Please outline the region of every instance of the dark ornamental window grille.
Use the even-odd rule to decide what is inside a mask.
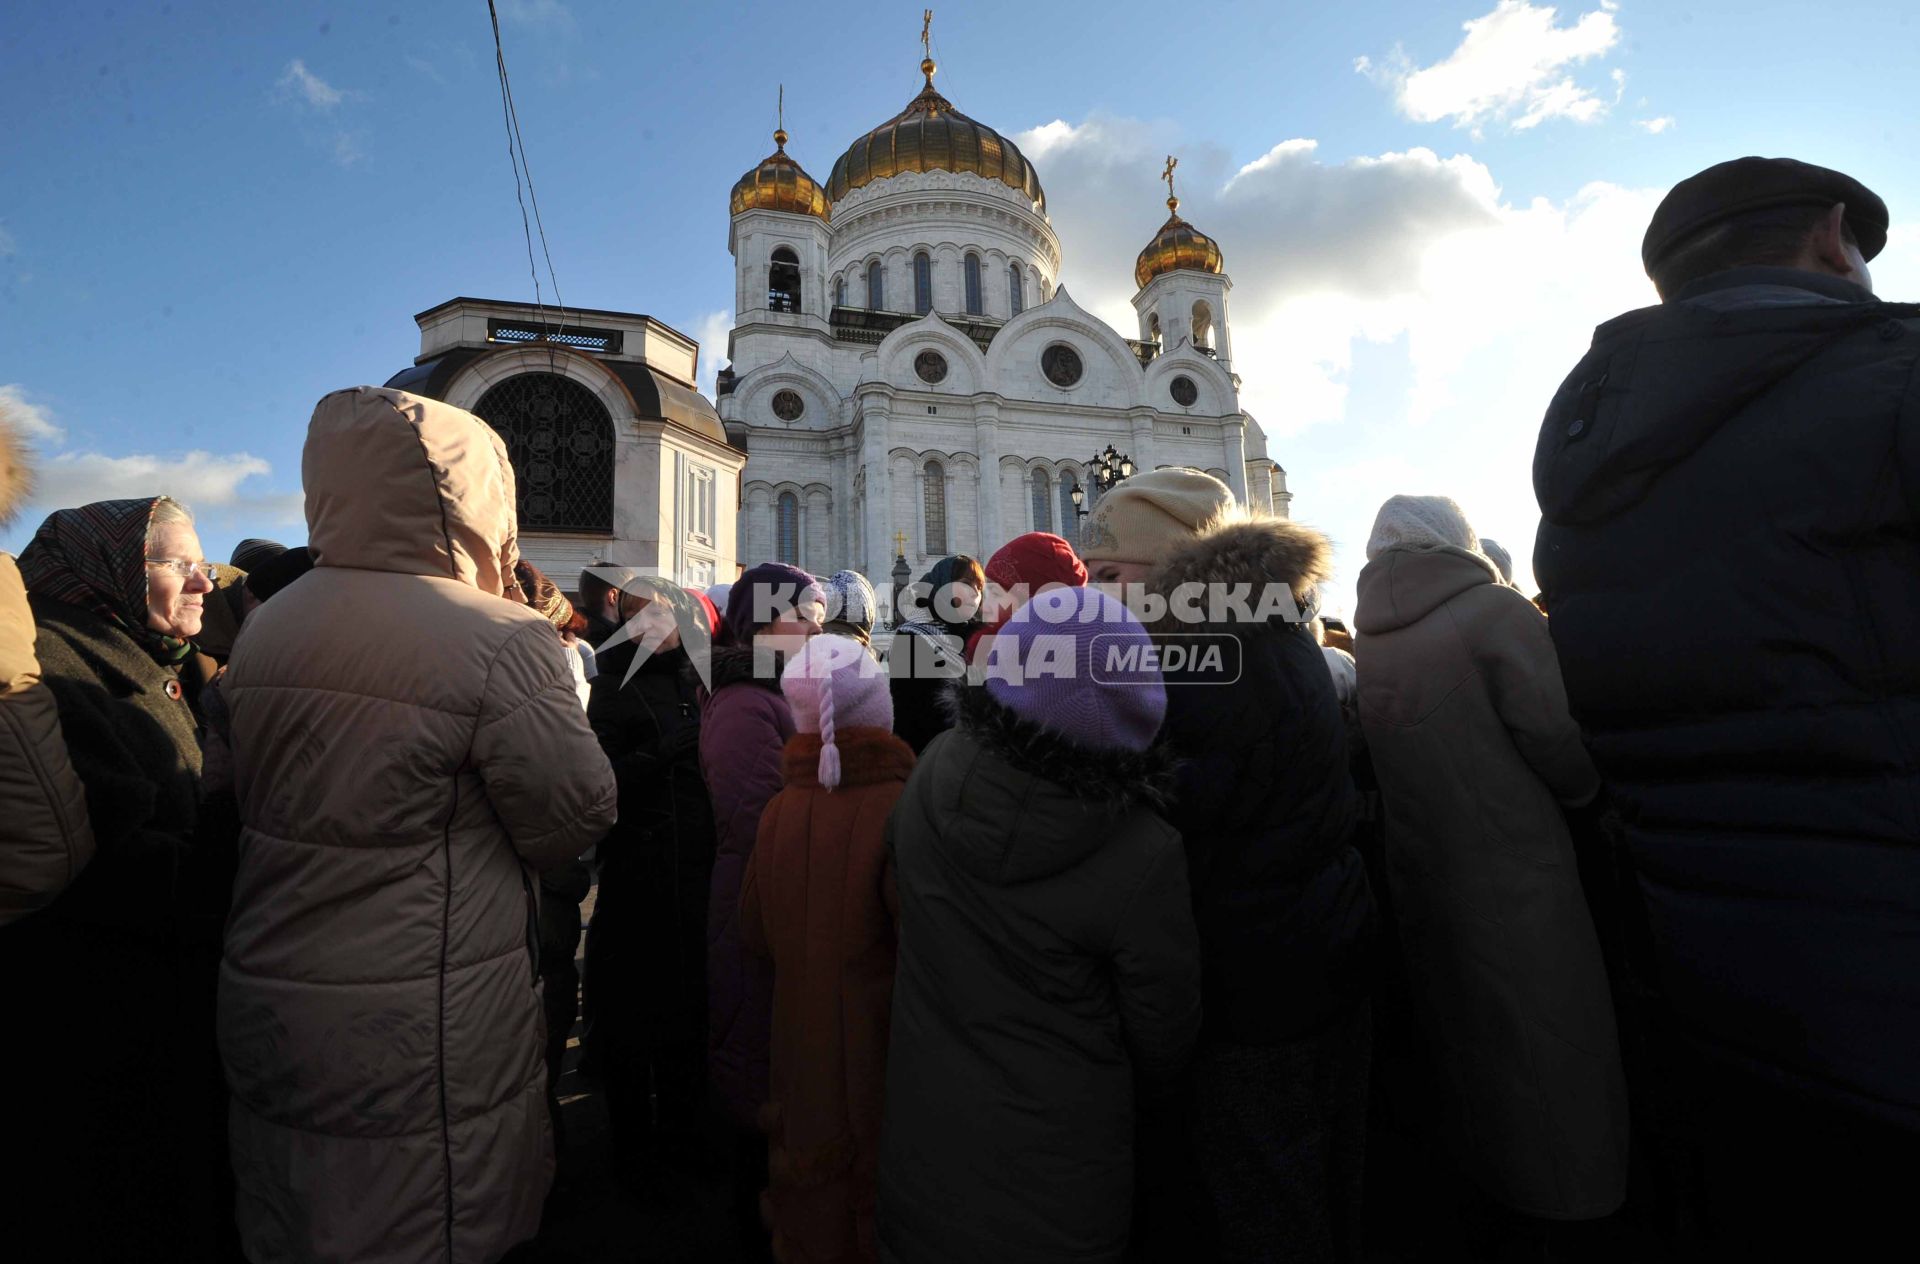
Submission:
[[[796,495],[790,492],[783,492],[778,499],[776,510],[776,560],[796,567],[799,563],[799,503]]]
[[[490,317],[488,324],[488,340],[496,343],[519,344],[545,343],[602,354],[620,354],[623,340],[621,331],[580,326],[557,326],[528,321],[513,321]]]
[[[979,315],[983,313],[980,258],[975,255],[969,254],[965,257],[963,270],[964,274],[965,309],[968,314]]]
[[[944,357],[936,351],[924,350],[915,357],[914,366],[917,375],[924,381],[930,384],[937,384],[943,381],[947,375],[948,366]]]
[[[944,467],[937,461],[928,460],[923,467],[923,504],[925,524],[925,552],[931,556],[944,556],[948,550],[947,539],[946,495]]]
[[[518,375],[488,389],[472,410],[504,437],[515,475],[517,512],[521,531],[571,531],[607,533],[612,529],[615,449],[612,419],[603,404],[585,386],[557,374],[535,372]]]
[[[1018,316],[1024,309],[1024,286],[1020,265],[1016,263],[1009,266],[1009,294],[1011,315]]]
[[[1051,532],[1053,528],[1051,517],[1051,502],[1047,474],[1043,469],[1035,468],[1031,474],[1031,498],[1033,518],[1033,530],[1037,532]]]
[[[776,417],[784,422],[791,422],[801,417],[804,412],[804,401],[799,394],[791,390],[782,389],[774,394],[771,403],[772,410]]]
[[[1178,404],[1184,407],[1191,407],[1197,400],[1197,386],[1189,377],[1182,375],[1174,378],[1169,387],[1171,397]]]
[[[930,257],[923,252],[916,255],[913,261],[913,269],[915,314],[924,315],[931,311],[933,302],[932,295],[931,268]]]

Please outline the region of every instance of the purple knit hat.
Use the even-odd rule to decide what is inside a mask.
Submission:
[[[781,689],[789,703],[798,733],[817,733],[822,741],[818,770],[820,784],[830,790],[840,785],[841,769],[837,731],[862,726],[890,731],[894,722],[888,674],[859,642],[844,636],[822,635],[811,638],[789,661],[781,676]]]
[[[1034,595],[993,637],[984,665],[988,695],[1018,716],[1089,750],[1144,751],[1153,743],[1165,715],[1166,693],[1146,630],[1122,603],[1093,588],[1055,588]]]
[[[777,613],[769,617],[769,610],[787,611],[794,608],[809,588],[813,589],[814,600],[823,600],[816,580],[807,572],[786,564],[767,562],[750,568],[735,580],[726,597],[725,620],[737,643],[745,646],[757,632],[778,617]]]

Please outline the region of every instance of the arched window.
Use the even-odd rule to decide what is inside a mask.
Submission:
[[[1157,312],[1149,314],[1148,325],[1148,341],[1157,347],[1162,344],[1162,332],[1161,323]]]
[[[777,312],[797,312],[801,310],[801,284],[797,255],[788,247],[779,247],[772,252],[769,271],[768,308]]]
[[[884,276],[882,264],[877,260],[869,263],[866,276],[867,302],[867,309],[876,311],[884,309]]]
[[[976,255],[969,253],[964,261],[965,309],[969,315],[982,315],[983,311],[980,258]]]
[[[923,496],[925,527],[925,551],[929,556],[942,557],[948,553],[944,468],[937,460],[928,460],[923,468]]]
[[[924,315],[932,310],[931,260],[927,252],[920,252],[914,256],[913,266],[915,315]]]
[[[1058,486],[1058,501],[1060,520],[1059,534],[1069,542],[1077,552],[1080,546],[1079,531],[1079,515],[1071,495],[1075,482],[1073,475],[1063,471]]]
[[[1207,303],[1203,300],[1194,302],[1192,312],[1192,340],[1196,349],[1208,353],[1212,348],[1212,314]]]
[[[521,373],[490,388],[471,409],[504,437],[515,476],[517,521],[522,532],[536,531],[608,533],[612,532],[615,440],[610,414],[590,389],[555,373]]]
[[[841,307],[846,305],[847,284],[844,276],[835,279],[834,298],[834,306]]]
[[[1049,532],[1053,531],[1050,492],[1047,473],[1044,469],[1036,468],[1031,471],[1031,499],[1033,519],[1032,529],[1037,532]]]
[[[775,544],[776,560],[789,565],[798,566],[800,562],[799,551],[799,501],[793,492],[784,492],[778,498],[775,515]]]
[[[1019,315],[1024,309],[1024,283],[1021,268],[1017,262],[1009,265],[1009,303],[1011,315]]]

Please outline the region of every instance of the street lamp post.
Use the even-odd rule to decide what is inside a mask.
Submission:
[[[1103,494],[1133,475],[1135,467],[1130,455],[1118,453],[1110,443],[1103,451],[1097,451],[1089,461],[1087,468],[1097,494]],[[1077,483],[1069,490],[1077,515],[1084,517],[1091,511],[1084,507],[1087,490]]]

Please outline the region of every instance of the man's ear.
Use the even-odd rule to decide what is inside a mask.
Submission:
[[[1835,203],[1815,225],[1810,235],[1807,249],[1820,270],[1844,277],[1853,275],[1854,265],[1845,248],[1845,203]]]

